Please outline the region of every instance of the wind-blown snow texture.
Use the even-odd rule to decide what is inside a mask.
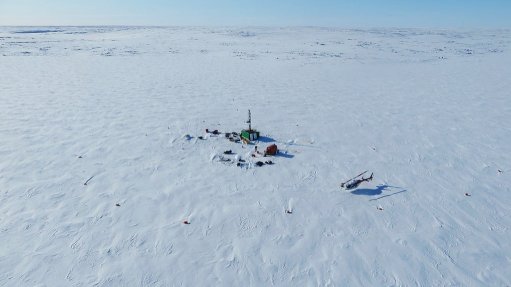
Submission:
[[[511,31],[492,31],[358,30],[307,28],[257,28],[235,29],[185,28],[67,27],[32,28],[0,27],[0,286],[511,286],[511,49]],[[231,143],[221,136],[205,136],[205,128],[236,132],[245,127],[248,108],[252,110],[253,124],[266,137],[258,145],[261,149],[274,140],[282,151],[271,166],[255,167],[249,153],[254,147]],[[352,191],[341,191],[339,183],[363,170],[374,172],[375,180]],[[249,161],[243,168],[217,161],[227,148]]]

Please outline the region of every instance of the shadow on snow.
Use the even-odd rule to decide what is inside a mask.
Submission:
[[[372,189],[357,189],[351,192],[352,194],[357,195],[361,195],[372,196],[381,195],[383,192],[392,188],[398,188],[400,187],[396,187],[387,185],[378,185],[376,188]],[[403,190],[386,195],[381,196],[377,198],[371,199],[371,201],[373,201],[392,196],[400,193],[407,192],[407,191],[408,190],[404,189]]]
[[[276,142],[275,139],[274,139],[270,137],[265,136],[261,136],[257,139],[259,142],[266,143]]]
[[[275,156],[278,157],[289,158],[293,158],[294,156],[294,155],[287,152],[288,151],[283,152],[279,150]]]

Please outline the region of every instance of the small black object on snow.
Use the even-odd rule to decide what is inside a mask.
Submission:
[[[274,163],[270,160],[267,161],[265,161],[266,164],[271,165]]]
[[[264,165],[265,164],[261,161],[259,161],[255,163],[256,165],[260,167]]]
[[[117,205],[115,206],[120,207],[120,204],[118,203],[115,204]]]
[[[229,155],[233,154],[232,150],[228,150],[224,151],[224,154]]]
[[[209,131],[209,129],[204,130],[207,132],[205,133],[210,133],[214,135],[217,135],[221,133],[217,130],[211,131]]]

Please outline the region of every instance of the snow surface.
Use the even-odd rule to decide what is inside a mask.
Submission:
[[[511,30],[467,31],[392,29],[356,30],[305,28],[0,27],[0,286],[511,286]],[[270,165],[256,167],[250,153],[255,147],[233,143],[221,136],[206,135],[205,129],[233,132],[246,127],[247,109],[251,108],[253,124],[265,136],[257,145],[261,150],[275,140],[281,152]],[[373,171],[375,179],[350,192],[339,189],[341,182],[365,170]],[[242,167],[218,160],[222,157],[247,159]],[[229,148],[238,155],[222,155]]]

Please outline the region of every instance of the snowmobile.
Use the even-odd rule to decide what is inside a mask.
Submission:
[[[367,181],[368,182],[372,180],[373,178],[373,172],[369,177],[365,178],[364,179],[363,175],[368,172],[366,170],[358,175],[342,183],[341,184],[341,188],[343,188],[346,190],[350,190],[356,188],[362,183]]]

